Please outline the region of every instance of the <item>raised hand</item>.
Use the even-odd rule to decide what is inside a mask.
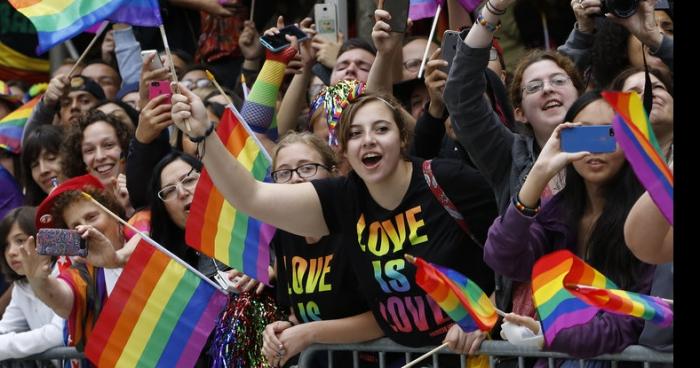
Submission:
[[[175,84],[171,83],[171,89],[173,90],[171,114],[173,121],[177,127],[190,137],[199,137],[204,136],[211,123],[207,119],[207,111],[201,99],[181,83],[179,85],[179,94],[177,91]],[[187,120],[190,128],[188,131],[185,121]]]
[[[51,106],[55,106],[60,100],[64,96],[68,93],[70,85],[70,79],[66,75],[62,74],[58,74],[51,79],[48,86],[44,96],[44,100],[46,105]]]
[[[172,105],[167,99],[167,95],[158,95],[155,99],[148,101],[139,114],[139,122],[136,128],[135,137],[140,143],[147,144],[153,142],[160,134],[162,130],[173,124],[171,116],[171,111]]]
[[[586,33],[591,33],[595,31],[595,27],[594,16],[601,13],[601,0],[571,0],[571,6],[574,12],[576,18],[579,31]]]
[[[375,47],[378,53],[389,54],[398,47],[400,47],[403,37],[403,33],[391,32],[391,26],[387,23],[391,18],[390,13],[382,9],[375,9],[375,24],[372,31],[372,39]]]
[[[440,68],[446,68],[449,63],[440,57],[441,53],[441,49],[439,48],[434,51],[426,65],[425,72],[425,84],[430,98],[429,111],[430,115],[437,118],[442,117],[444,109],[444,104],[443,93],[448,75]]]
[[[255,23],[249,20],[246,20],[238,41],[239,46],[244,59],[249,60],[258,60],[263,56],[264,48],[259,41],[259,33],[255,27]]]

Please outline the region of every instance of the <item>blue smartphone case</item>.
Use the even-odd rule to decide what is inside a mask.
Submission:
[[[616,142],[613,129],[611,125],[592,125],[588,126],[578,126],[561,130],[561,145],[560,147],[563,152],[568,152],[572,153],[576,152],[587,151],[593,153],[610,153],[616,151]]]

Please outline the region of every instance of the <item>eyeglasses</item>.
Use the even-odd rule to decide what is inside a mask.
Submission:
[[[538,79],[528,82],[522,90],[527,94],[534,94],[539,92],[544,89],[545,81]],[[548,81],[551,87],[562,87],[568,84],[571,79],[567,76],[563,74],[556,74],[551,76]]]
[[[187,175],[174,184],[168,185],[164,187],[159,191],[158,190],[157,196],[163,201],[168,201],[172,200],[177,197],[176,192],[177,194],[178,185],[181,189],[192,193],[199,179],[200,175],[196,173]]]
[[[421,65],[422,59],[409,59],[403,63],[403,67],[407,70],[411,72],[415,72],[419,70]]]
[[[185,87],[191,90],[197,88],[204,88],[210,86],[211,86],[211,82],[209,79],[203,78],[201,79],[193,80],[187,79],[183,79],[181,82]]]
[[[282,169],[274,171],[270,174],[275,183],[285,183],[291,180],[293,171],[294,173],[295,171],[300,178],[308,178],[314,176],[317,172],[319,166],[329,171],[331,170],[322,164],[316,163],[307,163],[293,169]]]

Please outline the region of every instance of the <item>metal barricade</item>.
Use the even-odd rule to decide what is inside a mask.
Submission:
[[[517,346],[505,341],[483,341],[477,354],[489,356],[489,366],[493,368],[496,363],[496,357],[518,357],[518,367],[524,368],[524,357],[547,358],[549,362],[549,367],[554,367],[554,359],[565,359],[578,360],[582,368],[587,360],[596,360],[611,361],[611,367],[616,367],[618,361],[629,361],[644,362],[644,368],[650,367],[650,363],[673,363],[673,353],[663,353],[641,346],[636,345],[627,347],[623,352],[616,354],[606,354],[590,359],[577,359],[563,353],[545,351],[532,347]],[[407,362],[432,349],[433,347],[412,348],[396,344],[386,337],[369,342],[356,344],[346,344],[336,345],[316,344],[309,347],[300,355],[298,368],[309,368],[312,352],[319,351],[328,351],[328,368],[333,368],[332,351],[353,351],[353,364],[355,368],[359,367],[359,352],[377,352],[379,356],[379,368],[386,368],[385,353],[404,353]],[[437,354],[456,354],[445,348],[432,356],[432,365],[428,359],[417,366],[421,367],[430,366],[435,368],[439,367],[438,363]],[[466,366],[466,356],[460,354],[461,366]]]

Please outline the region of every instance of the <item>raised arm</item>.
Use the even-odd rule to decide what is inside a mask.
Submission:
[[[673,227],[667,221],[651,198],[648,192],[645,192],[637,201],[631,209],[625,222],[624,229],[625,241],[628,247],[636,257],[644,262],[652,264],[661,264],[673,261]]]
[[[203,141],[205,155],[202,160],[215,186],[234,207],[262,221],[289,232],[302,236],[322,237],[329,233],[328,227],[324,219],[319,197],[311,183],[291,184],[277,184],[263,183],[255,180],[251,173],[228,152],[217,134],[209,134]],[[174,93],[172,99],[173,105],[172,114],[173,120],[180,129],[191,137],[204,137],[209,125],[204,106],[201,100],[184,86],[180,85],[181,94]],[[191,131],[187,129],[184,119],[188,119]]]

